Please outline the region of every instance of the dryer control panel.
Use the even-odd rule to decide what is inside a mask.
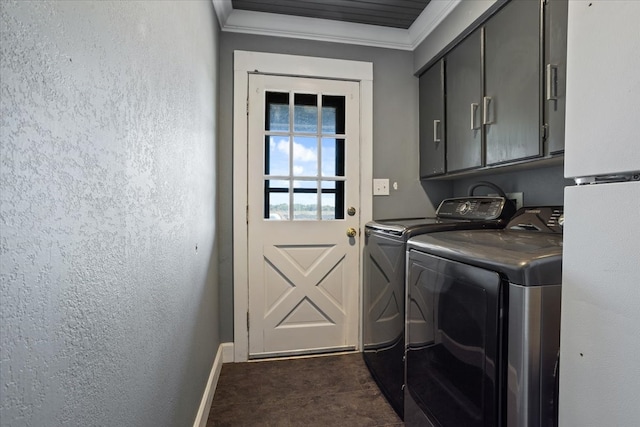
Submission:
[[[478,196],[471,196],[469,197],[452,198],[443,200],[435,215],[440,218],[470,220],[493,220],[500,219],[509,220],[515,211],[512,203],[502,197]]]

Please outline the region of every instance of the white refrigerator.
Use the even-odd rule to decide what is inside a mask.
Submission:
[[[565,208],[562,307],[559,381],[559,423],[560,427],[609,426],[640,426],[640,180],[640,25],[640,0],[576,0],[569,2],[567,57],[567,89],[565,149],[565,177],[575,179],[576,185],[565,188]]]

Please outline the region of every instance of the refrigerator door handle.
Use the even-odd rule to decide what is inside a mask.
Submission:
[[[637,171],[626,174],[620,174],[604,175],[594,176],[578,177],[574,179],[576,185],[585,185],[598,184],[613,183],[633,181],[640,181],[640,171]]]

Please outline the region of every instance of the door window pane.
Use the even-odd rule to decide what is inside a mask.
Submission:
[[[335,160],[336,172],[336,176],[345,177],[345,139],[336,139],[336,151]]]
[[[318,154],[317,138],[301,137],[294,137],[293,152],[293,175],[298,176],[317,176]]]
[[[265,130],[270,131],[278,131],[289,132],[289,93],[270,92],[266,92],[265,126]]]
[[[345,134],[345,96],[334,96],[324,95],[322,98],[322,133],[327,134]]]
[[[285,136],[265,136],[265,175],[288,176],[289,174],[289,160],[290,146],[289,137]]]
[[[322,192],[321,197],[322,219],[344,219],[344,181],[322,181],[321,186]]]
[[[323,192],[321,196],[321,216],[323,220],[332,220],[336,218],[335,199],[335,194],[327,194]]]
[[[289,181],[283,180],[266,180],[265,183],[265,218],[272,220],[289,220],[289,192],[290,190]]]
[[[293,220],[314,220],[318,219],[317,183],[313,181],[294,181],[293,208]]]
[[[322,140],[322,176],[344,176],[344,139],[324,138]]]
[[[322,171],[321,175],[326,177],[327,176],[336,176],[335,157],[336,159],[336,140],[333,138],[323,138],[321,150],[322,150],[322,156],[321,165]]]
[[[336,188],[336,181],[321,181],[321,187],[323,191],[323,193],[327,191],[324,190],[335,190]]]
[[[272,220],[323,220],[344,219],[344,210],[345,140],[343,135],[345,131],[345,97],[322,95],[322,105],[318,105],[319,95],[267,92],[266,103],[265,157],[264,218]],[[321,133],[318,135],[318,108],[320,108],[322,121]],[[289,124],[292,116],[293,129]],[[294,102],[290,103],[291,96]]]
[[[295,94],[294,99],[294,132],[311,133],[317,133],[318,127],[318,118],[317,95],[313,94]]]

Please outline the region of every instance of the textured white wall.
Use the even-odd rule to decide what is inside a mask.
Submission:
[[[218,345],[218,326],[215,179],[218,32],[211,1],[1,1],[0,6],[0,113],[0,287],[1,294],[0,343],[0,422],[1,426],[43,425],[108,426],[184,426],[193,422]]]

